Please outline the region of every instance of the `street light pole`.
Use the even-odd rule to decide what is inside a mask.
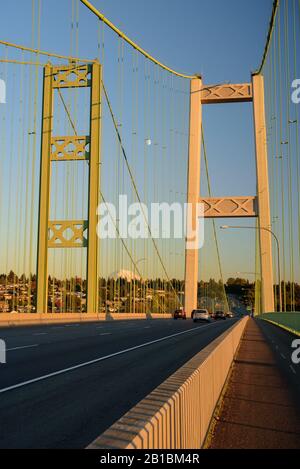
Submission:
[[[224,229],[246,229],[263,230],[268,232],[272,235],[276,242],[277,248],[277,261],[278,267],[277,265],[278,271],[279,292],[279,303],[280,311],[282,311],[282,301],[281,282],[281,278],[280,257],[280,246],[278,238],[272,230],[268,228],[264,227],[243,226],[234,226],[224,225],[219,228]]]

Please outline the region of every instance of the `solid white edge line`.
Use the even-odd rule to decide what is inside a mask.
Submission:
[[[45,380],[52,377],[56,376],[87,366],[106,360],[110,358],[130,352],[162,341],[191,332],[195,331],[199,329],[204,329],[211,326],[215,325],[215,322],[207,325],[194,328],[157,339],[147,342],[143,344],[126,349],[92,360],[76,365],[54,372],[26,381],[4,388],[0,390],[1,394],[21,387],[41,381]]]

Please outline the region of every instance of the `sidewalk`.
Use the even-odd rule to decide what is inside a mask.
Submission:
[[[299,413],[286,385],[285,381],[278,369],[271,350],[255,320],[251,319],[248,323],[237,355],[216,423],[208,443],[208,448],[214,449],[221,448],[255,448],[259,449],[276,448],[300,448],[300,422]]]

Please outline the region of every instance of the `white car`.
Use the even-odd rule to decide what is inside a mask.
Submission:
[[[211,320],[210,314],[209,314],[208,310],[204,309],[196,309],[198,310],[193,310],[192,314],[193,322],[202,321],[210,322]]]

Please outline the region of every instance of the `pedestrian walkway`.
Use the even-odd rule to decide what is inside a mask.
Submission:
[[[209,448],[255,448],[259,449],[276,448],[300,448],[300,422],[298,410],[288,389],[284,379],[276,364],[275,358],[256,320],[249,319],[232,371],[219,413],[214,427],[207,443]]]

